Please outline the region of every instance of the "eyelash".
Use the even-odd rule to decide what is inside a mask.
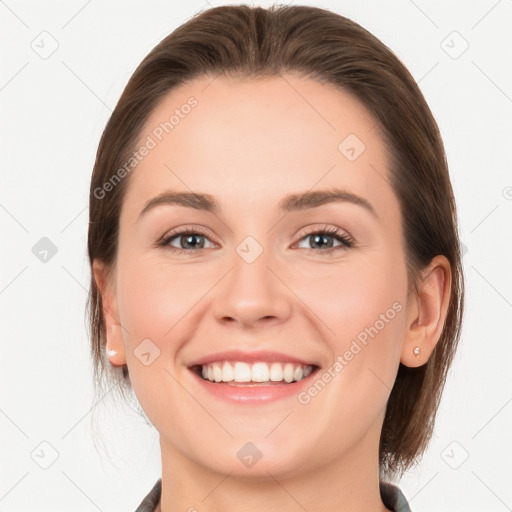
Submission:
[[[321,249],[317,251],[313,248],[309,248],[309,250],[325,254],[329,254],[339,249],[347,249],[355,247],[355,242],[353,238],[336,228],[330,227],[325,227],[304,234],[300,237],[299,242],[308,236],[317,235],[324,235],[331,236],[338,240],[343,245],[324,250]],[[200,231],[194,228],[188,226],[167,234],[156,242],[156,247],[160,248],[164,248],[174,253],[196,253],[202,249],[180,249],[169,245],[172,240],[181,235],[199,235],[208,238],[207,234]]]

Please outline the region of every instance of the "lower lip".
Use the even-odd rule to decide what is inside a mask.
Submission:
[[[194,371],[190,370],[193,376],[206,391],[215,396],[230,402],[255,404],[258,403],[267,403],[297,395],[302,389],[310,385],[312,376],[317,374],[318,368],[311,373],[305,378],[299,381],[290,383],[277,383],[262,385],[242,385],[232,385],[222,382],[217,383],[206,380],[197,375]]]

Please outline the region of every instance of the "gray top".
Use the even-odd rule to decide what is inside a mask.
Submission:
[[[412,512],[404,495],[398,487],[388,482],[380,481],[380,492],[382,500],[387,508],[394,512]],[[161,479],[159,479],[148,494],[139,505],[135,512],[154,512],[160,500],[161,492]]]

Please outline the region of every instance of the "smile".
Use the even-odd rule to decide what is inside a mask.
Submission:
[[[295,364],[288,362],[260,362],[250,363],[239,361],[218,361],[210,363],[196,366],[195,370],[202,378],[211,382],[221,383],[221,382],[233,385],[249,385],[253,384],[266,385],[271,385],[274,383],[287,383],[298,382],[305,378],[316,368],[312,365]]]
[[[218,361],[194,365],[188,368],[201,393],[206,393],[207,398],[239,405],[260,405],[273,403],[278,400],[291,399],[295,400],[298,394],[306,388],[320,369],[320,366],[277,361],[269,362],[258,361],[253,363],[238,361]]]

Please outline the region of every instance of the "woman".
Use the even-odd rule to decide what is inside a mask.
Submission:
[[[90,313],[92,346],[98,388],[117,381],[122,395],[131,389],[160,436],[162,477],[136,510],[170,512],[174,510],[338,510],[406,511],[411,509],[396,480],[426,451],[443,387],[459,339],[463,307],[463,281],[455,205],[442,142],[435,120],[411,75],[389,49],[358,24],[324,9],[298,6],[270,7],[224,6],[203,11],[174,31],[150,52],[132,75],[102,135],[91,183],[88,248],[91,267]]]

